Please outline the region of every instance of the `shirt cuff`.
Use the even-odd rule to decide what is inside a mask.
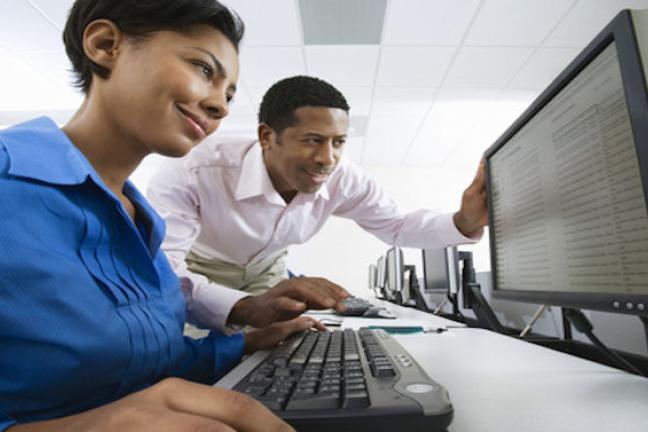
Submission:
[[[219,332],[213,332],[209,335],[213,338],[215,349],[215,353],[214,357],[215,361],[214,365],[215,377],[216,381],[226,374],[237,365],[240,363],[243,355],[245,340],[243,332],[239,332],[229,336]]]
[[[212,283],[200,283],[194,286],[191,294],[191,298],[187,300],[187,309],[189,316],[189,321],[201,328],[216,329],[221,331],[228,335],[234,333],[239,328],[227,326],[227,320],[230,313],[235,304],[241,299],[249,296],[249,294],[238,290],[228,288]]]
[[[446,242],[446,244],[465,244],[476,243],[480,241],[482,237],[484,232],[483,228],[474,236],[470,237],[466,237],[456,226],[454,222],[454,212],[452,213],[443,214],[439,216],[441,224],[448,226],[448,235],[452,237],[451,241]]]
[[[17,424],[17,422],[9,417],[2,413],[0,413],[0,431],[4,431],[8,428]]]

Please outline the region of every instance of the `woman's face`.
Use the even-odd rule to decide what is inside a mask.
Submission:
[[[145,153],[153,152],[168,156],[181,156],[217,129],[221,121],[228,113],[228,105],[235,93],[239,70],[238,54],[233,44],[219,31],[211,27],[199,25],[187,32],[161,31],[150,34],[142,41],[125,41],[119,48],[120,52],[107,80],[102,80],[99,91],[112,126],[118,129],[117,133],[122,139],[126,139]]]

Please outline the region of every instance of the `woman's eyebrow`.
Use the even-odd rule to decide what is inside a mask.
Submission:
[[[217,74],[224,78],[228,78],[227,72],[225,68],[218,58],[212,53],[210,51],[200,47],[191,47],[194,49],[204,53],[210,57],[213,62],[216,69]],[[235,85],[232,85],[228,88],[234,92],[236,92],[237,88]]]

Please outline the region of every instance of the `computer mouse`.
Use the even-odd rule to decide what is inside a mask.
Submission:
[[[393,313],[381,307],[370,307],[364,312],[362,316],[366,318],[377,318],[394,319],[397,317]]]

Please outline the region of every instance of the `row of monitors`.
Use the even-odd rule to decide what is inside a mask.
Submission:
[[[428,293],[437,293],[442,294],[458,292],[459,274],[457,250],[454,246],[449,248],[422,249],[423,290]],[[398,247],[393,247],[383,256],[379,258],[376,264],[370,264],[369,268],[368,283],[370,290],[383,290],[389,294],[403,291],[405,267],[402,250]]]
[[[636,11],[625,10],[617,15],[484,154],[489,216],[492,293],[495,298],[542,304],[648,316],[648,94],[646,78],[648,74],[648,10]],[[402,252],[393,248],[375,267],[375,286],[389,290],[402,290],[402,268]],[[424,277],[426,290],[452,284],[440,259],[444,253],[425,251]]]

